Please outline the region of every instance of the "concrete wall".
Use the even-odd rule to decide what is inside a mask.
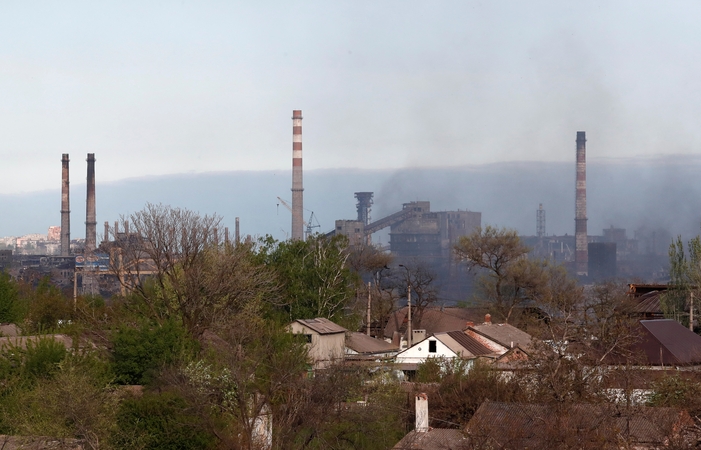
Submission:
[[[293,322],[290,326],[291,332],[295,334],[302,334],[311,336],[311,342],[307,344],[309,356],[314,365],[314,369],[322,369],[327,367],[337,360],[342,360],[345,349],[345,333],[338,333],[321,335],[310,328],[305,326],[298,322]]]

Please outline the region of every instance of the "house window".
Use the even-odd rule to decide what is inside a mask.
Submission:
[[[429,343],[429,353],[436,353],[437,351],[437,344],[435,340],[430,340]]]
[[[312,341],[312,335],[310,334],[306,334],[304,335],[306,339],[306,343],[311,343]]]

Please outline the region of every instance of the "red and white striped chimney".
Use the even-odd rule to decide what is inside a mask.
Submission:
[[[293,163],[292,186],[292,217],[291,238],[295,240],[304,240],[303,214],[303,182],[302,159],[302,110],[293,110]]]
[[[586,198],[586,140],[584,131],[578,131],[576,142],[576,206],[575,229],[575,266],[577,276],[586,276],[588,273],[588,252],[587,229]]]

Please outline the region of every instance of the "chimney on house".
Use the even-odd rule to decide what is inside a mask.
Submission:
[[[470,321],[467,321],[466,323],[466,327],[472,327],[474,326],[474,322]]]
[[[60,247],[61,256],[70,256],[70,217],[69,184],[69,154],[62,154],[62,191],[61,214],[61,224]]]
[[[584,131],[578,131],[576,142],[576,201],[575,234],[575,258],[576,274],[580,276],[588,276],[588,253],[587,230],[586,195],[586,140]]]
[[[485,316],[485,320],[484,324],[489,325],[493,324],[492,323],[491,320],[491,316],[490,314],[486,314]]]
[[[86,222],[85,253],[88,254],[92,253],[96,248],[96,222],[95,199],[95,160],[94,153],[87,153],[87,186],[86,209]]]
[[[425,432],[429,431],[428,399],[427,394],[421,393],[416,395],[416,402],[415,425],[415,432]]]
[[[294,240],[304,240],[303,213],[303,182],[302,159],[302,114],[301,110],[293,110],[293,163],[292,186],[292,219],[291,238]]]

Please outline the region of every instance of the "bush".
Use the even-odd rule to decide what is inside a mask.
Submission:
[[[172,392],[152,393],[147,392],[141,398],[132,398],[124,400],[117,415],[117,424],[118,430],[114,438],[114,444],[116,448],[140,448],[146,450],[155,450],[159,449],[170,450],[205,449],[214,447],[216,437],[207,432],[203,419],[189,412],[190,408],[185,399]]]
[[[120,384],[149,384],[160,369],[176,360],[193,345],[185,329],[174,320],[170,320],[159,326],[145,323],[139,328],[123,327],[118,330],[112,340],[113,369],[116,377],[116,382]]]

